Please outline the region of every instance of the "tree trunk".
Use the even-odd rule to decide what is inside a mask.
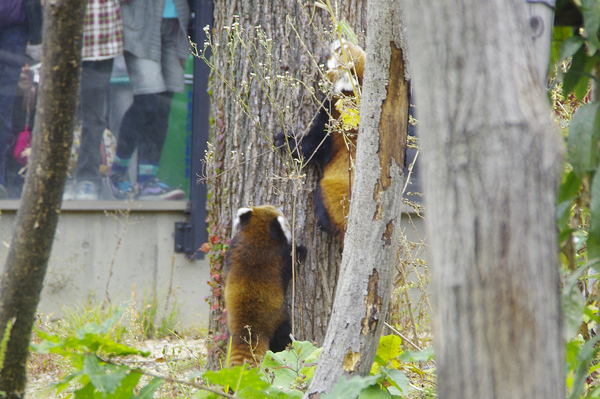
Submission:
[[[269,203],[279,207],[294,225],[296,242],[308,248],[307,260],[296,269],[293,291],[294,334],[296,339],[322,342],[330,314],[341,255],[341,246],[333,237],[319,230],[313,215],[312,194],[320,171],[312,166],[297,170],[297,165],[285,151],[273,149],[272,136],[285,128],[305,133],[317,111],[321,96],[317,87],[319,64],[324,62],[322,54],[331,40],[331,19],[326,11],[314,6],[314,1],[236,0],[215,0],[212,58],[210,62],[213,67],[211,92],[213,123],[212,130],[212,144],[205,173],[209,186],[209,229],[214,242],[231,237],[231,222],[238,207]],[[215,354],[217,344],[224,348],[224,330],[223,303],[220,296],[223,264],[222,253],[213,251],[211,261],[213,293],[210,331],[216,339],[209,349],[211,355]],[[345,1],[335,16],[339,19],[345,19],[359,36],[359,40],[364,40],[366,9],[364,0]]]
[[[315,375],[305,397],[318,398],[321,392],[329,392],[342,375],[368,374],[374,359],[390,299],[392,284],[399,244],[404,163],[407,139],[409,96],[401,34],[401,20],[399,0],[370,0],[368,8],[368,25],[365,74],[360,113],[361,117],[357,143],[356,170],[341,269],[331,318]]]
[[[6,332],[10,334],[5,355],[4,367],[0,374],[0,389],[9,398],[20,398],[24,396],[27,357],[29,341],[58,219],[72,140],[81,64],[81,43],[85,0],[54,0],[46,2],[45,9],[43,54],[37,116],[33,132],[32,154],[29,159],[27,176],[20,208],[17,214],[16,225],[5,267],[0,289],[0,336]]]
[[[555,197],[562,160],[562,140],[552,121],[547,99],[538,80],[532,55],[532,39],[527,25],[525,4],[520,0],[466,1],[404,0],[408,44],[419,116],[425,183],[425,197],[433,279],[435,348],[438,371],[438,395],[442,398],[557,398],[565,396],[564,373],[564,350],[561,331],[555,214]]]

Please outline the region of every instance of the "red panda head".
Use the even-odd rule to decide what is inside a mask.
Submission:
[[[363,75],[366,56],[365,52],[358,46],[342,38],[342,41],[336,40],[330,44],[330,48],[331,54],[327,61],[327,77],[333,84],[333,89],[335,94],[344,93],[350,93],[354,91],[355,86],[362,87]]]
[[[269,238],[275,241],[291,244],[292,240],[292,235],[289,223],[281,211],[277,208],[271,205],[265,205],[261,206],[256,206],[249,208],[244,207],[239,209],[233,222],[233,232],[239,225],[240,231],[239,233],[247,238],[256,240]],[[267,237],[264,232],[269,232]]]

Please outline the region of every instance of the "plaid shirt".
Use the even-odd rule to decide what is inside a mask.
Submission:
[[[83,59],[86,61],[95,61],[109,59],[115,57],[123,52],[123,27],[119,0],[89,0],[86,10],[84,21],[83,42]]]

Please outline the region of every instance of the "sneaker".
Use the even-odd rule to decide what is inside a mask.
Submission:
[[[172,200],[183,199],[185,196],[185,192],[180,188],[169,187],[165,184],[161,182],[156,178],[152,178],[143,184],[139,185],[138,190],[138,194],[137,199],[142,200]]]
[[[81,181],[77,183],[75,190],[75,200],[98,200],[98,185],[90,181]]]
[[[134,193],[134,189],[130,181],[129,175],[126,171],[125,173],[111,173],[109,177],[109,181],[113,194],[116,199],[129,199],[133,198]]]
[[[75,182],[73,179],[69,179],[66,183],[62,198],[62,201],[68,201],[75,200],[75,189],[76,187]]]

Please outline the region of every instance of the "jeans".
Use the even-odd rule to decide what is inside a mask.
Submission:
[[[81,141],[75,175],[76,181],[91,181],[99,186],[101,180],[99,168],[102,161],[101,146],[104,131],[107,125],[107,106],[111,73],[114,59],[98,61],[84,61],[82,67],[81,93],[80,97],[81,101],[82,121]]]
[[[122,120],[119,131],[116,154],[120,159],[130,159],[135,149],[138,148],[138,163],[158,165],[166,137],[167,133],[172,96],[173,92],[162,92],[164,93],[146,94],[135,95],[133,103],[126,112]]]
[[[21,70],[25,62],[25,51],[28,39],[28,27],[27,24],[4,27],[0,27],[0,184],[5,186],[6,152],[11,137],[13,105]]]

